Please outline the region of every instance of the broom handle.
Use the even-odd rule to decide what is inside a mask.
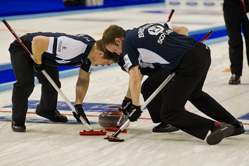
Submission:
[[[163,82],[151,95],[143,104],[142,106],[141,104],[141,110],[143,110],[151,101],[164,87],[175,75],[175,73],[173,73],[167,77]],[[119,134],[120,133],[129,125],[130,121],[129,118],[119,129],[116,133],[113,134],[113,137],[117,137]]]

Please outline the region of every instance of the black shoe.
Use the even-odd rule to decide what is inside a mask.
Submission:
[[[234,136],[242,134],[246,131],[245,130],[242,122],[239,122],[239,124],[235,126],[234,127],[234,132],[229,136]]]
[[[233,74],[232,75],[229,81],[229,84],[236,85],[236,84],[240,84],[240,76]]]
[[[214,129],[211,134],[207,137],[207,140],[206,140],[209,145],[215,145],[222,141],[222,139],[231,135],[234,131],[234,127],[231,125],[223,122],[219,125],[214,127]]]
[[[26,126],[23,124],[15,124],[15,123],[12,119],[11,126],[13,131],[18,132],[25,132],[26,130]]]
[[[170,124],[168,124],[161,122],[159,125],[153,128],[152,132],[172,132],[180,130],[179,129],[175,127]]]
[[[44,117],[54,122],[67,122],[68,120],[66,116],[59,114],[61,113],[57,110],[55,110],[54,114],[47,114],[49,113],[39,111],[39,113],[36,109],[36,114],[40,116]]]

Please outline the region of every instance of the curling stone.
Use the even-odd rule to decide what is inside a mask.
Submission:
[[[122,115],[122,111],[120,109],[117,111],[106,111],[102,113],[99,115],[99,119],[98,121],[99,125],[105,128],[106,127],[117,127],[117,122],[118,122],[121,115]],[[126,116],[125,116],[123,121],[122,119],[121,125],[122,125],[128,120],[128,116]],[[107,108],[112,108],[110,107],[109,107]]]

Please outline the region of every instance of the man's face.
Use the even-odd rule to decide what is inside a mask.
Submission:
[[[119,56],[122,52],[122,41],[121,40],[117,42],[116,41],[116,45],[114,44],[110,44],[106,45],[106,49],[111,52],[113,53],[117,53]]]
[[[103,54],[100,55],[98,55],[94,58],[95,59],[91,61],[93,65],[97,66],[100,65],[103,67],[106,65],[109,66],[115,62],[112,60],[105,59],[103,58]]]

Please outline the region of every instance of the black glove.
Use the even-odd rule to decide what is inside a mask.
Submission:
[[[129,117],[130,121],[132,122],[137,121],[137,120],[141,115],[142,112],[140,106],[138,106],[132,105],[130,110]]]
[[[124,115],[127,115],[129,113],[132,103],[132,99],[130,99],[126,97],[125,97],[122,103],[122,111]]]
[[[73,114],[75,118],[78,122],[81,122],[80,117],[81,115],[90,126],[90,123],[87,118],[85,114],[81,104],[77,104],[76,106],[75,104],[75,109],[77,113],[77,115],[74,111]]]
[[[42,63],[43,64],[38,64],[34,62],[33,66],[34,68],[35,73],[36,72],[40,72],[45,69],[45,65]]]

